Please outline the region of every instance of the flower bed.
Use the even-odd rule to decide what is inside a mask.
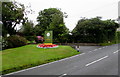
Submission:
[[[49,45],[41,44],[36,46],[39,48],[55,48],[59,46],[55,44]]]

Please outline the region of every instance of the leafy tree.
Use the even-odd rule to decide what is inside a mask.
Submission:
[[[106,34],[107,36],[109,41],[115,40],[114,39],[116,34],[116,30],[119,26],[118,23],[117,23],[113,20],[105,20],[107,21],[103,21],[104,29],[105,29],[107,33]]]
[[[72,32],[75,39],[73,40],[76,42],[86,42],[95,43],[99,43],[111,41],[115,38],[115,33],[118,26],[119,25],[112,20],[104,20],[106,21],[101,20],[101,17],[98,17],[89,19],[84,18],[78,21],[78,23],[75,28],[74,28]]]
[[[34,35],[34,31],[33,33],[34,29],[34,25],[32,21],[27,21],[22,27],[20,30],[20,32],[21,32],[25,35],[23,36],[27,36]]]
[[[21,33],[22,33],[23,36],[27,38],[27,40],[31,40],[30,41],[34,40],[35,32],[35,30],[34,25],[32,21],[28,21],[24,23],[22,27],[19,31]]]
[[[44,31],[48,30],[52,30],[53,32],[54,38],[53,36],[54,41],[59,42],[61,42],[64,37],[65,39],[64,35],[65,36],[67,32],[68,35],[69,30],[67,29],[65,25],[64,20],[63,18],[66,17],[65,13],[62,12],[58,9],[54,8],[50,8],[48,9],[44,9],[44,10],[39,12],[39,16],[37,18],[38,23],[36,27],[39,28],[40,32],[39,30],[39,34],[44,35]]]
[[[12,34],[16,34],[16,29],[14,28],[18,25],[16,24],[24,23],[25,22],[24,13],[25,9],[24,5],[16,2],[3,2],[2,5],[2,20],[3,24],[2,29],[3,27],[2,32],[2,36],[5,37],[6,37],[7,34],[14,35]]]

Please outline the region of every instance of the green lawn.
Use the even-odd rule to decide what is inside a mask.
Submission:
[[[25,46],[19,47],[17,48],[7,49],[0,52],[1,55],[2,53],[2,69],[0,69],[0,71],[3,71],[3,74],[19,70],[31,67],[42,64],[50,62],[61,59],[67,57],[75,55],[81,53],[79,52],[78,52],[69,46],[60,46],[57,48],[47,49],[43,49],[35,47],[38,45],[27,45]]]

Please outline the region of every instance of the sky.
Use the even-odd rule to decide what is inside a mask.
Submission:
[[[80,21],[81,17],[92,18],[98,16],[100,16],[104,19],[102,20],[111,19],[117,19],[118,17],[118,3],[120,0],[16,0],[16,1],[21,3],[25,5],[26,6],[31,5],[31,9],[35,12],[32,14],[28,14],[29,21],[30,20],[32,20],[36,25],[37,23],[36,19],[37,17],[39,12],[45,9],[52,8],[60,8],[62,12],[66,12],[68,16],[67,18],[64,18],[64,21],[67,28],[69,28],[69,30],[75,29],[74,28],[76,25],[79,19]]]

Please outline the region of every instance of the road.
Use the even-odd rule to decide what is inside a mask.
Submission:
[[[119,56],[118,52],[120,51],[120,44],[113,44],[115,45],[105,46],[81,46],[80,50],[82,53],[78,55],[67,58],[57,61],[42,65],[35,67],[20,71],[9,74],[5,75],[7,76],[14,75],[58,75],[58,77],[64,77],[68,75],[74,75],[72,76],[77,75],[118,75],[118,54]]]

